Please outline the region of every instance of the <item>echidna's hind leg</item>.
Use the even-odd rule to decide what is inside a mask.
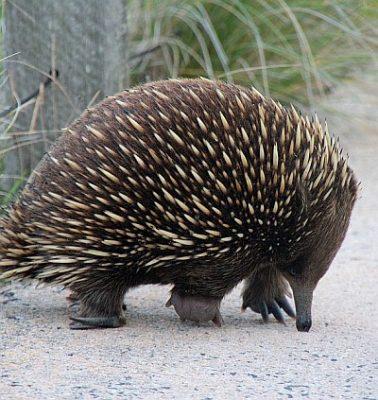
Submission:
[[[289,294],[288,285],[286,281],[280,273],[273,268],[267,268],[262,270],[257,271],[248,278],[246,280],[243,296],[242,311],[249,307],[256,313],[260,313],[264,321],[267,322],[269,314],[273,314],[277,321],[284,323],[284,318],[281,309],[286,312],[289,316],[295,318],[295,313],[286,296]]]
[[[78,315],[80,310],[80,301],[79,297],[76,292],[75,292],[71,290],[70,291],[66,297],[66,299],[68,303],[68,311],[70,316],[73,315]]]
[[[123,303],[123,299],[127,288],[126,286],[115,282],[108,282],[108,284],[102,285],[101,289],[89,282],[86,284],[77,285],[72,288],[72,293],[68,296],[70,317],[71,321],[70,328],[73,329],[115,328],[124,325],[126,321],[123,311],[125,307]]]
[[[66,299],[68,303],[68,309],[69,315],[78,315],[80,310],[80,299],[77,293],[71,290],[66,297]],[[127,310],[127,306],[126,303],[123,303],[122,308],[123,312]]]
[[[166,304],[167,307],[174,306],[175,310],[182,321],[188,320],[196,322],[205,322],[212,321],[216,326],[220,327],[223,323],[223,319],[220,313],[220,308],[221,298],[208,297],[197,295],[183,295],[177,291],[173,290],[170,298]]]
[[[114,328],[122,326],[127,322],[123,313],[123,305],[121,304],[120,309],[117,307],[105,309],[101,307],[95,302],[87,298],[85,299],[81,299],[78,307],[71,308],[71,313],[70,317],[71,321],[70,325],[70,329],[78,330],[100,328]]]

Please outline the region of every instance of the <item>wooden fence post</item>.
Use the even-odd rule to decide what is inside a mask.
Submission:
[[[106,95],[112,94],[127,87],[127,47],[126,0],[4,0],[4,57],[17,53],[4,62],[8,81],[3,90],[3,103],[9,105],[37,90],[51,70],[57,70],[59,74],[56,82],[43,89],[36,100],[20,110],[8,135],[10,140],[1,140],[2,151],[14,147],[3,156],[3,174],[0,185],[3,190],[8,190],[15,182],[14,176],[27,176],[62,129],[81,113],[87,106],[100,100]]]

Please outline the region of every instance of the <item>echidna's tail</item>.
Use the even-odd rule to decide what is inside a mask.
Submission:
[[[28,222],[32,220],[29,215],[25,215],[25,209],[22,214],[17,204],[12,206],[7,216],[0,218],[0,280],[25,280],[34,279],[46,283],[57,283],[66,285],[74,281],[77,277],[74,271],[82,271],[80,262],[73,258],[63,257],[61,255],[59,246],[51,244],[50,230],[46,231],[45,234],[41,234],[42,227],[37,223],[32,224]],[[44,226],[45,230],[49,227]]]
[[[17,226],[8,216],[2,218],[0,221],[0,280],[9,279],[22,279],[30,276],[30,271],[32,267],[28,262],[26,262],[27,257],[31,255],[32,250],[25,245],[25,236]]]
[[[22,277],[17,275],[19,275],[18,270],[18,260],[17,260],[13,258],[0,258],[0,280],[9,279],[15,279],[20,278]]]
[[[1,232],[0,235],[0,280],[9,279],[20,279],[24,277],[23,271],[27,269],[24,267],[20,267],[20,263],[23,257],[20,258],[20,254],[17,254],[17,250],[21,253],[22,250],[6,247],[4,237]],[[9,243],[9,247],[14,245]]]

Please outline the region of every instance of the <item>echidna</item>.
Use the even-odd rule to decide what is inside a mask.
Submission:
[[[65,131],[36,169],[18,199],[1,222],[0,251],[0,278],[33,279],[69,287],[80,304],[79,313],[71,316],[71,327],[77,329],[96,327],[117,327],[125,323],[122,307],[125,293],[129,288],[142,284],[173,284],[172,295],[167,305],[173,305],[181,318],[196,321],[212,321],[219,325],[222,321],[219,309],[222,298],[239,282],[246,278],[242,309],[249,308],[261,314],[265,321],[270,313],[283,322],[282,309],[290,316],[295,316],[286,297],[289,283],[295,298],[298,330],[309,331],[311,324],[311,304],[313,290],[328,268],[344,238],[357,192],[356,180],[336,142],[319,122],[302,116],[293,108],[286,109],[272,100],[264,98],[258,91],[224,83],[198,79],[194,80],[173,80],[150,83],[108,98],[85,113]]]

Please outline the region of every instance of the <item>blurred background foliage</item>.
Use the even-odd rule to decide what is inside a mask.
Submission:
[[[330,91],[341,81],[374,60],[377,43],[377,19],[378,1],[336,0],[199,0],[195,1],[177,0],[147,1],[130,0],[128,25],[130,45],[133,50],[155,49],[131,67],[132,84],[142,81],[181,76],[190,77],[205,76],[257,87],[264,95],[276,97],[282,102],[314,106],[318,97]]]
[[[127,58],[122,64],[127,72],[127,87],[148,81],[167,78],[204,76],[248,86],[252,85],[265,95],[274,97],[284,104],[292,104],[311,111],[317,108],[324,97],[366,67],[377,64],[377,36],[378,0],[178,0],[127,0],[126,5],[127,16],[126,27]],[[11,187],[1,191],[0,180],[0,202],[7,204],[24,184],[31,170],[23,170],[12,175],[14,182]],[[5,85],[6,78],[1,61],[5,57],[2,46],[3,16],[0,2],[0,92]],[[2,143],[8,143],[10,129],[6,122],[13,120],[10,114],[7,120],[0,120],[0,138]],[[8,148],[1,146],[0,172],[4,170],[5,156],[14,143]],[[36,142],[30,141],[31,153]],[[44,134],[34,132],[29,138],[39,135]]]

